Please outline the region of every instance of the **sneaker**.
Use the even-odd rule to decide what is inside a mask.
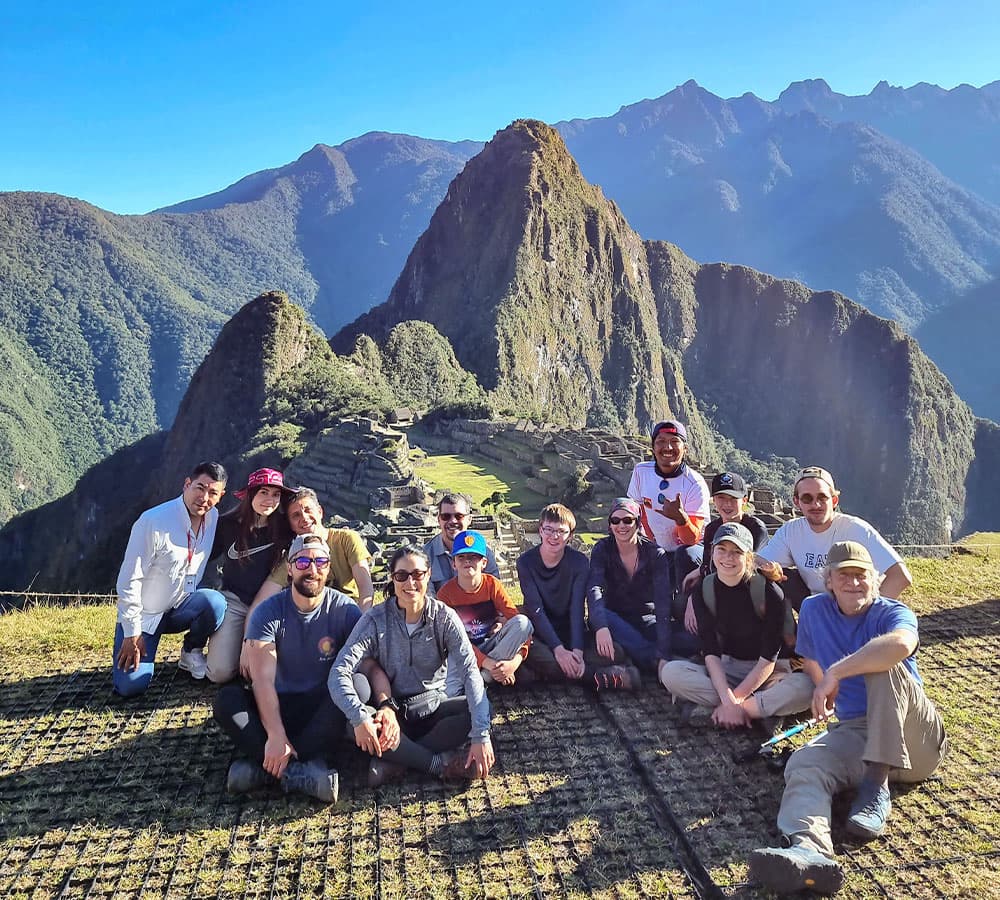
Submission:
[[[678,727],[685,728],[689,726],[693,715],[697,707],[696,704],[690,701],[681,701],[678,717]]]
[[[799,845],[789,848],[766,848],[754,850],[751,854],[749,862],[749,874],[752,881],[779,894],[788,894],[808,889],[819,894],[833,894],[842,887],[844,879],[842,869],[836,861],[808,847]]]
[[[194,679],[201,680],[205,678],[207,673],[207,661],[203,651],[200,647],[190,650],[182,650],[178,662],[178,667],[183,670],[189,672]]]
[[[598,669],[594,673],[593,682],[595,691],[615,689],[637,691],[641,684],[641,675],[638,669],[632,666],[615,665]]]
[[[374,789],[391,782],[401,779],[405,771],[405,767],[380,758],[373,758],[369,762],[367,779],[368,787]]]
[[[323,762],[315,759],[305,763],[294,761],[289,762],[280,780],[285,793],[295,792],[301,793],[327,803],[336,803],[339,791],[339,778],[336,770],[327,768]]]
[[[468,747],[444,754],[444,762],[441,776],[442,780],[476,780],[479,776],[478,766],[474,760],[467,766],[466,761],[468,757]]]
[[[846,830],[852,835],[867,841],[878,837],[884,832],[891,809],[891,802],[889,790],[885,785],[863,780],[859,786],[856,798],[853,803],[846,824]]]
[[[233,762],[228,771],[226,788],[230,794],[245,794],[265,786],[274,779],[259,765],[249,760],[241,759]]]

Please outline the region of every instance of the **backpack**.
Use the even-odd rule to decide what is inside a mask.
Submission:
[[[762,620],[765,618],[766,602],[765,596],[766,580],[759,572],[753,572],[748,585],[755,614]],[[795,615],[789,598],[784,598],[783,602],[785,610],[782,634],[785,645],[790,648],[794,648],[797,630]],[[716,573],[711,573],[702,580],[702,594],[706,607],[714,618],[717,614],[716,607],[715,582],[717,577]]]

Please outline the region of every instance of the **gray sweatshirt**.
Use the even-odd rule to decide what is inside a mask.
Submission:
[[[394,697],[402,700],[435,688],[445,694],[446,662],[449,658],[461,670],[472,721],[470,741],[482,744],[489,736],[491,713],[483,681],[466,632],[456,613],[436,598],[427,597],[421,620],[412,635],[407,631],[404,614],[392,598],[367,611],[357,623],[330,671],[328,685],[333,700],[354,728],[370,717],[370,711],[360,700],[354,687],[352,677],[363,658],[375,658],[388,677]]]

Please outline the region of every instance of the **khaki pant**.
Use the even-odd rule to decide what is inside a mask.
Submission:
[[[888,671],[866,675],[867,716],[832,724],[828,732],[793,753],[784,772],[786,784],[778,816],[778,828],[795,845],[801,844],[833,857],[833,847],[830,835],[831,798],[837,793],[858,786],[864,774],[866,762],[890,765],[890,780],[910,783],[925,780],[937,767],[947,751],[947,739],[941,718],[921,687],[900,663]]]
[[[704,665],[694,663],[687,660],[675,660],[667,663],[661,671],[660,680],[675,699],[687,700],[699,705],[714,708],[720,704],[721,700]],[[730,687],[737,687],[755,666],[757,661],[738,660],[723,654],[721,661]],[[779,659],[775,665],[775,669],[759,690],[778,685],[788,678],[793,678],[788,661]],[[781,714],[800,711],[808,707],[812,692],[811,680],[807,679],[810,683],[809,692],[804,704],[794,709],[782,710]]]
[[[237,677],[239,673],[239,660],[244,637],[245,624],[248,608],[233,592],[223,591],[227,602],[227,606],[222,624],[210,639],[207,655],[207,678],[214,683],[225,683]]]

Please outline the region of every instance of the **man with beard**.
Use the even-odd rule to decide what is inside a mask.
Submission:
[[[327,688],[327,679],[334,660],[362,614],[352,598],[325,585],[330,561],[328,545],[323,535],[306,534],[295,537],[289,549],[286,564],[291,587],[263,600],[252,613],[247,627],[248,665],[251,678],[251,689],[233,684],[220,689],[213,708],[217,722],[249,759],[234,760],[228,772],[227,787],[231,793],[244,793],[277,780],[286,792],[296,791],[326,802],[335,802],[338,795],[338,773],[331,767],[329,755],[346,733],[346,718],[333,703]],[[366,672],[378,687],[389,688],[383,672]],[[379,737],[387,748],[398,736],[384,731]]]
[[[636,464],[626,494],[640,504],[642,532],[666,551],[671,557],[670,569],[671,655],[690,655],[701,647],[697,637],[684,631],[685,598],[681,588],[686,576],[701,565],[703,557],[702,528],[709,516],[709,490],[704,478],[686,463],[687,437],[685,426],[677,421],[663,421],[654,426],[651,433],[653,460]]]
[[[793,505],[802,515],[783,524],[764,547],[758,551],[757,563],[760,570],[768,579],[781,581],[784,595],[797,611],[806,596],[822,592],[825,588],[823,575],[830,549],[835,542],[854,541],[861,543],[872,557],[876,573],[881,573],[880,596],[896,599],[913,581],[903,560],[872,525],[862,519],[839,512],[839,493],[829,472],[819,466],[809,466],[798,472],[793,491]],[[796,566],[795,572],[783,573],[784,566]]]
[[[891,808],[889,781],[912,783],[928,778],[946,754],[947,742],[941,717],[925,693],[916,663],[918,628],[915,614],[900,602],[879,595],[878,573],[866,546],[854,541],[835,542],[827,554],[824,592],[806,598],[801,608],[796,649],[815,685],[811,708],[816,719],[838,718],[826,732],[792,754],[784,773],[786,783],[777,822],[785,846],[755,850],[750,857],[750,879],[780,894],[810,889],[819,893],[834,893],[842,886],[843,872],[834,858],[830,829],[832,798],[836,793],[857,788],[845,829],[859,840],[870,840],[883,834]]]
[[[425,544],[423,550],[431,563],[431,584],[435,593],[456,574],[452,566],[452,554],[455,536],[469,527],[471,516],[469,499],[464,494],[446,493],[440,500],[438,506],[438,521],[441,532]],[[487,544],[485,573],[499,579],[500,574],[493,550]]]

